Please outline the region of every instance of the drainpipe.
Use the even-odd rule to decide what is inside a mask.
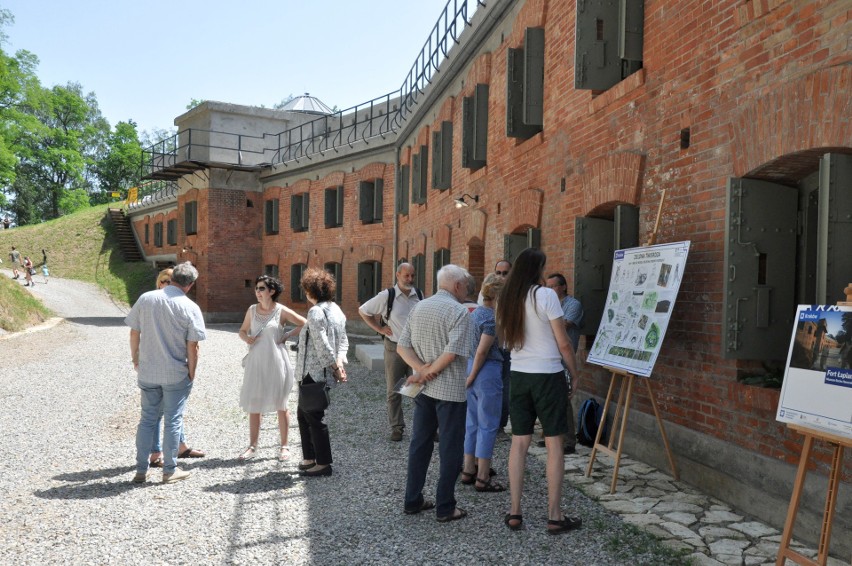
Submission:
[[[392,265],[393,269],[392,272],[395,273],[397,264],[398,254],[398,234],[399,230],[397,208],[398,210],[398,200],[400,192],[398,188],[400,181],[400,149],[399,145],[396,149],[396,156],[394,164],[395,168],[394,175],[395,176],[393,206],[392,215],[393,213],[393,222]]]

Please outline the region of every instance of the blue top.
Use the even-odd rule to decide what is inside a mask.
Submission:
[[[495,314],[493,309],[485,306],[479,306],[470,314],[471,320],[472,343],[471,348],[470,359],[474,358],[482,335],[484,334],[489,336],[496,337],[496,327]],[[498,361],[502,363],[504,359],[503,354],[496,339],[495,339],[487,353],[486,360]]]

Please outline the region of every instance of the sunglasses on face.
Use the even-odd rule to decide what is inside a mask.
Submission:
[[[171,280],[169,279],[163,279],[159,281],[161,282],[159,283],[164,284],[170,284],[171,282]]]
[[[266,291],[267,289],[267,287],[263,286],[257,286],[259,287],[255,287],[255,291]]]
[[[494,272],[496,273],[495,274],[503,276],[506,276],[509,272],[508,270],[504,271],[500,271],[498,270]]]

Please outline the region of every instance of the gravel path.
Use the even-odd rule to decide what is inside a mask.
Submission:
[[[135,454],[134,438],[139,402],[123,319],[126,310],[88,284],[55,278],[30,290],[67,321],[48,329],[0,339],[0,450],[0,560],[5,563],[28,564],[478,564],[482,563],[600,565],[669,563],[649,554],[648,539],[566,484],[563,508],[584,518],[583,529],[557,537],[546,535],[544,468],[536,458],[529,458],[525,501],[526,530],[511,533],[501,523],[508,506],[508,494],[480,494],[460,484],[456,499],[471,515],[462,521],[439,525],[431,512],[409,517],[402,513],[408,433],[403,443],[388,442],[384,396],[384,376],[353,362],[349,367],[350,383],[335,388],[328,419],[335,461],[333,478],[302,479],[294,472],[300,453],[293,395],[290,442],[294,461],[283,464],[276,461],[277,425],[273,414],[262,423],[259,457],[245,464],[234,459],[247,446],[248,422],[237,401],[241,377],[240,360],[246,347],[236,337],[237,325],[213,325],[202,347],[197,381],[187,407],[186,430],[190,445],[207,451],[207,458],[181,461],[194,476],[175,485],[160,485],[158,472],[145,486],[132,484]],[[509,441],[504,436],[496,446],[495,467],[505,483]],[[436,459],[427,482],[427,497],[434,497]],[[406,404],[406,417],[410,422],[411,406]]]

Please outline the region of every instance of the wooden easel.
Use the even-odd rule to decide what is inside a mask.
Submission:
[[[597,451],[603,452],[614,458],[613,478],[611,484],[610,493],[615,493],[619,468],[634,382],[636,375],[613,368],[608,368],[612,373],[611,380],[603,410],[601,421],[590,456],[586,474],[588,478],[591,474]],[[661,433],[664,445],[674,479],[679,479],[678,475],[662,420],[659,413],[654,394],[652,390],[650,379],[645,378],[644,381],[647,387],[648,395],[651,401],[655,417]],[[613,422],[612,432],[607,445],[601,444],[601,438],[609,407],[618,378],[626,379],[626,389],[622,380],[615,411]],[[616,439],[615,430],[618,430],[617,439],[617,447],[613,449]],[[621,424],[619,429],[619,419]]]
[[[614,465],[610,493],[615,492],[627,421],[633,389],[635,375],[615,368],[607,367],[612,374],[601,420],[590,456],[586,476],[590,477],[598,450],[614,457]],[[660,416],[649,378],[644,378],[648,393],[661,434],[674,479],[679,479],[677,471],[662,420]],[[623,378],[620,388],[613,421],[613,425],[608,444],[603,446],[600,442],[609,407],[618,378]],[[654,245],[659,228],[664,203],[667,191],[663,188],[654,227],[645,246]],[[617,439],[617,447],[613,449],[616,439],[615,430],[618,430]],[[626,388],[623,386],[626,378]],[[619,419],[622,423],[619,429]]]
[[[823,566],[827,563],[832,526],[832,522],[837,500],[837,493],[843,460],[844,447],[852,447],[852,439],[798,425],[788,424],[789,428],[803,435],[804,439],[797,472],[775,566],[783,566],[787,558],[800,565],[807,566]],[[815,439],[824,441],[832,446],[831,466],[828,478],[828,485],[816,560],[804,556],[790,548],[793,530],[813,444]],[[847,298],[847,302],[839,302],[838,306],[852,306],[852,283],[844,289]]]

